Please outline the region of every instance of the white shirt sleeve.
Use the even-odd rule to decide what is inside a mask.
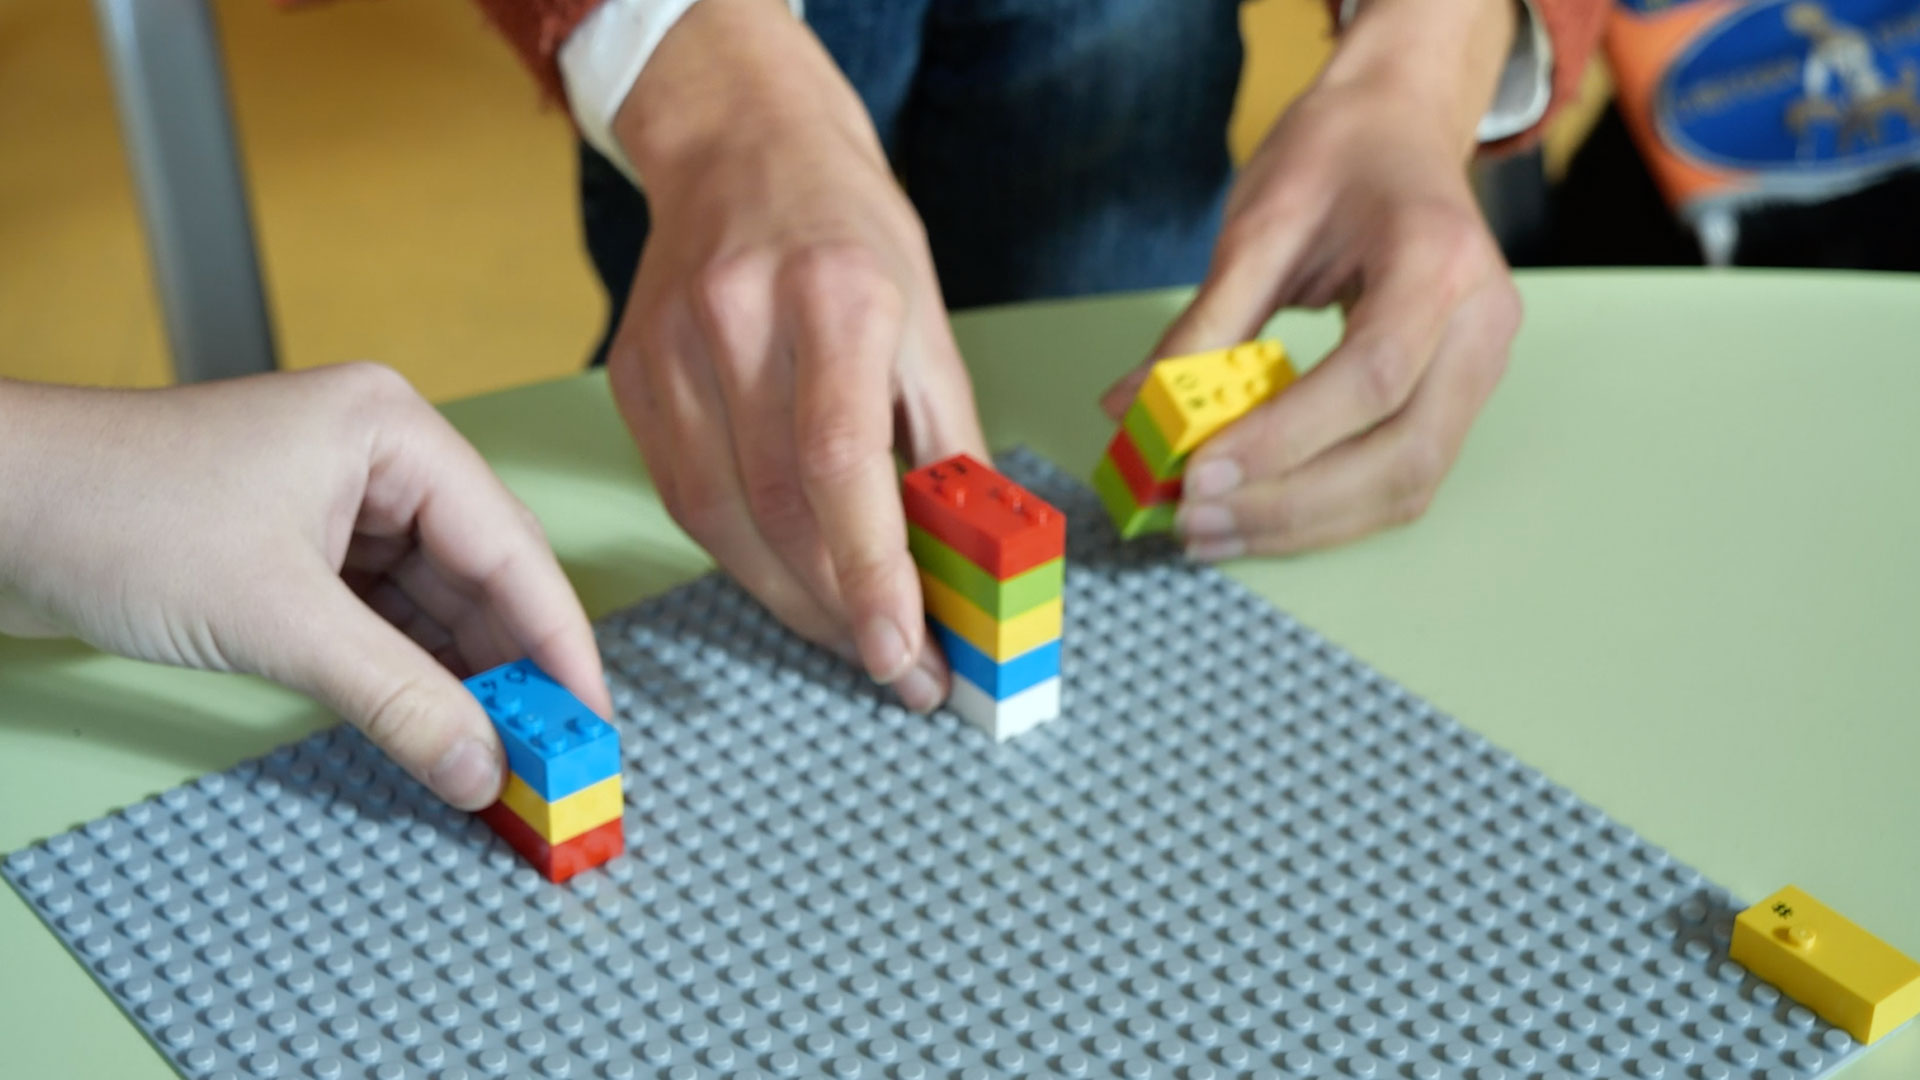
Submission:
[[[614,118],[644,66],[668,31],[697,0],[606,0],[575,27],[559,50],[558,59],[569,108],[582,137],[637,184],[639,178],[611,130]],[[803,17],[803,0],[787,0],[795,18]]]
[[[1514,44],[1498,81],[1493,102],[1478,124],[1477,137],[1482,143],[1499,141],[1525,132],[1545,116],[1551,97],[1554,56],[1551,40],[1535,8],[1534,0],[1520,0]],[[1339,25],[1345,28],[1357,14],[1360,0],[1342,0],[1339,12]]]

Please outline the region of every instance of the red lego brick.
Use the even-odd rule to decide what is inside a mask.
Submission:
[[[1059,511],[994,470],[963,453],[942,462],[915,470],[905,477],[903,491],[907,518],[995,577],[1003,581],[1065,554],[1065,518]]]
[[[1126,429],[1123,427],[1117,430],[1108,448],[1107,455],[1132,493],[1137,504],[1142,508],[1168,502],[1178,502],[1181,496],[1183,479],[1178,475],[1163,481],[1155,481],[1144,458],[1140,453]]]
[[[550,845],[505,803],[497,802],[478,812],[479,817],[512,848],[552,882],[562,883],[579,873],[607,862],[624,851],[624,834],[622,820],[615,819],[585,832],[558,845]]]

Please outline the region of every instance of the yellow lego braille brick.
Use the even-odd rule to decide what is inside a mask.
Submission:
[[[1863,1044],[1872,1043],[1920,1013],[1920,964],[1792,885],[1741,913],[1735,921],[1730,953],[1731,958]]]
[[[1277,342],[1259,341],[1211,352],[1162,360],[1154,365],[1138,396],[1175,455],[1188,453],[1218,431],[1292,383],[1296,376],[1283,348]]]
[[[1007,660],[1062,636],[1063,618],[1063,599],[1057,596],[1012,618],[998,619],[924,569],[920,575],[927,613],[997,662]]]
[[[517,775],[510,772],[500,799],[549,845],[561,844],[621,816],[623,805],[623,793],[619,774],[609,777],[556,801],[549,803]]]

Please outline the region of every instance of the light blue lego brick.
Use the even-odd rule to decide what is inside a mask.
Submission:
[[[542,798],[551,803],[618,774],[621,762],[618,735],[612,727],[529,660],[520,660],[467,679],[466,684],[486,710],[502,740],[509,768]]]
[[[927,620],[953,670],[967,679],[996,700],[1004,699],[1061,674],[1062,644],[1058,638],[1002,662],[997,662],[935,618]]]

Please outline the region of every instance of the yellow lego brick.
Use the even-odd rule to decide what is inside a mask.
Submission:
[[[1191,451],[1219,430],[1290,385],[1296,376],[1283,348],[1277,342],[1259,341],[1211,352],[1163,360],[1154,365],[1138,395],[1175,456]]]
[[[550,845],[558,845],[620,817],[622,812],[623,796],[620,775],[615,775],[551,803],[545,800],[519,776],[510,772],[500,800]]]
[[[1735,921],[1730,952],[1731,958],[1863,1044],[1872,1043],[1920,1013],[1920,964],[1792,885],[1741,913]]]
[[[919,572],[927,612],[968,642],[996,661],[1005,661],[1062,636],[1063,599],[1058,596],[1010,618],[998,619],[924,569]]]

